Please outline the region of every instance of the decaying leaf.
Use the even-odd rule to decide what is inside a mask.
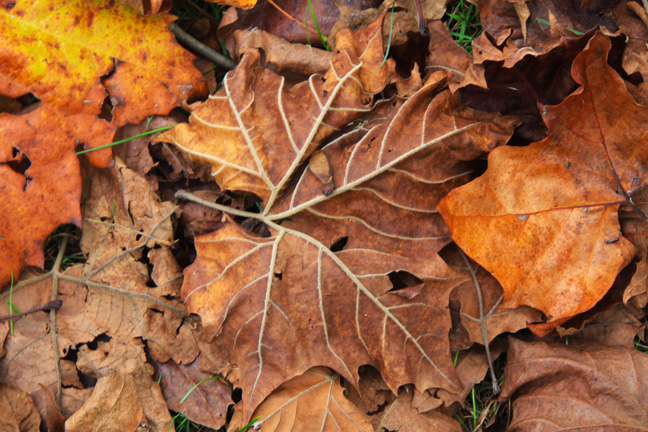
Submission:
[[[369,418],[349,401],[345,398],[340,381],[340,375],[333,372],[326,368],[320,367],[308,370],[302,375],[289,380],[278,388],[259,405],[253,414],[253,418],[260,418],[254,426],[265,431],[274,432],[310,428],[324,432],[368,432],[373,431]],[[230,426],[230,431],[235,431],[246,423],[241,421],[241,411],[237,410]]]
[[[507,363],[501,398],[512,398],[512,418],[508,430],[515,431],[544,430],[621,430],[648,431],[648,378],[645,373],[648,368],[648,354],[623,347],[607,347],[591,342],[586,345],[572,344],[550,344],[543,342],[523,342],[510,337]]]
[[[53,327],[49,314],[41,312],[14,320],[14,334],[8,336],[4,345],[7,353],[0,361],[0,376],[37,398],[43,396],[43,383],[61,400],[63,414],[68,415],[78,411],[89,395],[79,379],[79,373],[99,379],[111,371],[122,376],[134,385],[139,405],[143,411],[150,430],[167,431],[173,422],[158,384],[152,379],[153,367],[147,363],[144,342],[153,358],[168,360],[170,356],[189,363],[198,355],[196,342],[179,329],[186,313],[178,303],[180,275],[167,248],[172,244],[173,232],[170,217],[175,209],[171,203],[161,203],[147,182],[118,161],[112,170],[94,173],[93,185],[84,208],[85,228],[81,245],[88,254],[87,264],[74,266],[62,271],[57,267],[43,275],[28,275],[13,286],[12,303],[20,310],[27,310],[51,300],[53,280],[57,280],[58,298],[62,303]],[[51,327],[55,329],[54,336],[59,350],[53,350]],[[23,370],[38,370],[39,374],[23,374]],[[61,359],[72,352],[75,360]],[[3,306],[2,313],[7,314],[10,308]],[[9,292],[4,292],[1,297],[8,299]]]
[[[504,290],[505,306],[527,305],[543,311],[550,320],[560,320],[590,309],[610,288],[620,270],[629,262],[635,249],[620,233],[617,213],[621,203],[632,203],[631,196],[646,182],[648,151],[643,125],[648,121],[648,111],[634,102],[620,78],[605,62],[610,43],[606,37],[596,34],[575,61],[572,69],[574,78],[583,87],[556,107],[543,107],[543,116],[549,128],[549,138],[524,148],[504,147],[490,153],[488,169],[484,175],[470,184],[451,192],[438,206],[458,245],[499,280]]]

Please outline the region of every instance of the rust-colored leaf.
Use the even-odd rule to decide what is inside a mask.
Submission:
[[[297,430],[316,430],[324,432],[368,432],[373,431],[369,418],[348,400],[344,396],[342,387],[340,383],[340,375],[322,367],[310,369],[303,374],[288,381],[279,387],[258,406],[252,417],[261,419],[255,423],[255,428],[265,431],[274,432]],[[230,425],[230,431],[236,431],[246,424],[237,409]]]
[[[0,268],[0,286],[9,282],[12,276],[16,281],[25,266],[35,266],[42,267],[44,258],[42,250],[46,237],[61,224],[71,223],[81,226],[80,202],[81,186],[79,162],[74,151],[75,134],[61,123],[61,119],[53,110],[41,108],[24,115],[0,114],[0,187],[3,197],[0,207],[0,259],[3,264]],[[51,130],[53,124],[58,124],[55,137],[42,134],[42,130]]]
[[[607,347],[591,342],[586,345],[572,344],[550,344],[543,342],[533,342],[527,343],[511,338],[501,398],[512,398],[512,418],[508,430],[515,432],[535,430],[618,430],[648,431],[648,378],[645,372],[648,368],[648,355],[639,351],[622,347]]]
[[[648,152],[643,126],[648,120],[648,111],[634,102],[620,78],[605,62],[610,43],[606,37],[596,34],[575,61],[572,70],[574,78],[583,87],[557,107],[543,107],[543,116],[549,128],[549,138],[524,148],[506,147],[497,149],[489,155],[489,167],[484,175],[470,184],[451,192],[440,204],[439,208],[458,245],[499,280],[503,287],[506,306],[528,305],[544,312],[550,320],[561,320],[590,309],[609,289],[620,271],[633,256],[634,247],[621,235],[617,215],[620,204],[632,202],[631,196],[646,183]]]

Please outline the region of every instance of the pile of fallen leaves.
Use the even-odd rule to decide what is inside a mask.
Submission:
[[[648,85],[648,12],[636,1],[483,0],[476,2],[484,32],[472,42],[472,57],[454,41],[441,19],[448,8],[444,0],[230,1],[220,20],[200,15],[184,21],[177,35],[197,53],[230,53],[235,69],[195,57],[169,32],[171,2],[0,0],[0,134],[1,138],[0,295],[0,431],[173,431],[172,410],[207,428],[228,430],[299,431],[623,430],[648,431],[648,355],[644,345],[648,283]],[[110,150],[105,144],[144,132],[144,136]],[[153,138],[145,132],[165,127],[169,130]]]

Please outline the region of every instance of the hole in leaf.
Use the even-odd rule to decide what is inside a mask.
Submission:
[[[111,122],[113,117],[112,113],[113,109],[114,108],[109,96],[106,96],[102,104],[100,114],[99,112],[98,118]]]
[[[281,272],[277,272],[279,273],[274,273],[274,276],[280,280],[282,280],[283,275],[282,274]]]
[[[423,284],[423,280],[412,274],[406,271],[399,270],[401,271],[393,271],[388,274],[389,279],[392,284],[392,289],[388,290],[392,292],[406,289],[407,288],[415,287]]]
[[[329,249],[333,252],[338,252],[343,250],[347,244],[348,240],[348,236],[344,236],[335,240],[329,247]]]
[[[87,343],[87,347],[91,350],[97,350],[99,342],[109,342],[112,338],[105,333],[102,333],[97,336],[91,341]]]
[[[15,172],[20,175],[24,176],[26,180],[22,190],[25,191],[29,183],[33,180],[27,173],[27,171],[30,167],[32,163],[30,159],[19,149],[13,146],[12,151],[12,160],[1,163],[7,166]]]
[[[0,113],[25,114],[36,108],[40,104],[41,100],[32,93],[28,93],[21,96],[14,98],[0,94]]]
[[[234,388],[233,392],[232,393],[232,401],[235,403],[237,403],[241,401],[242,399],[242,389],[240,388]]]

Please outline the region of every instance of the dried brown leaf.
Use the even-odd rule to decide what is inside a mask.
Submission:
[[[91,430],[99,430],[107,432],[139,432],[149,427],[144,412],[136,391],[136,386],[132,376],[118,373],[111,373],[106,376],[100,378],[95,386],[92,394],[82,407],[65,422],[66,431],[73,432],[85,432]]]
[[[372,423],[375,431],[390,430],[397,430],[400,432],[414,432],[427,431],[450,432],[462,432],[461,426],[456,420],[449,416],[438,411],[429,411],[424,413],[420,413],[412,405],[414,390],[409,387],[405,387],[400,392],[399,396],[379,414],[373,416]]]
[[[261,419],[255,423],[255,427],[267,431],[273,432],[299,430],[316,430],[324,432],[342,431],[355,432],[369,432],[373,430],[369,418],[348,400],[344,396],[339,375],[326,368],[319,367],[308,370],[303,374],[284,383],[269,396],[258,406],[252,417]],[[234,431],[245,424],[239,412],[235,411],[229,430]]]
[[[156,362],[156,368],[161,378],[160,385],[169,409],[178,412],[182,412],[189,420],[213,429],[219,429],[225,425],[228,406],[233,403],[231,399],[232,389],[231,385],[218,378],[214,379],[214,375],[203,371],[200,366],[202,357],[200,357],[187,366],[170,361],[165,363]]]
[[[471,184],[453,191],[440,203],[439,208],[458,245],[500,281],[504,289],[504,305],[508,307],[527,305],[543,311],[550,320],[563,320],[592,308],[611,287],[617,275],[634,256],[634,246],[619,233],[618,210],[621,203],[631,203],[631,197],[646,182],[646,161],[647,149],[641,125],[648,121],[648,111],[634,102],[620,78],[605,62],[611,43],[605,36],[597,33],[574,62],[573,76],[583,87],[556,107],[543,107],[543,114],[550,131],[549,138],[526,147],[502,147],[490,153],[487,173]]]
[[[40,425],[41,419],[32,399],[26,392],[6,383],[0,383],[0,411],[3,415],[0,415],[0,430],[8,432],[31,432],[37,430]]]
[[[508,430],[512,431],[599,430],[621,430],[648,431],[648,377],[645,372],[648,368],[648,355],[635,350],[622,347],[607,347],[591,342],[585,345],[572,344],[568,345],[539,342],[523,342],[511,337],[501,399],[512,398],[512,419]]]

